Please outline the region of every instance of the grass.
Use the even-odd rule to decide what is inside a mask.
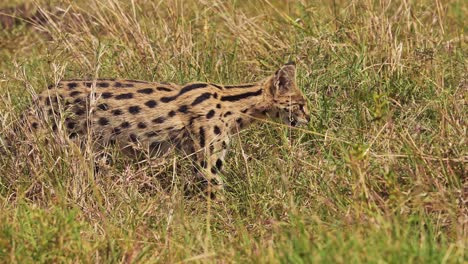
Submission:
[[[179,163],[186,166],[181,157],[173,156],[165,166],[152,166],[148,163],[136,164],[115,152],[116,164],[94,173],[95,153],[88,148],[82,150],[59,133],[47,135],[50,143],[44,144],[44,136],[16,136],[17,154],[2,154],[0,160],[0,263],[70,262],[177,263],[184,262],[233,263],[463,263],[467,261],[467,133],[466,125],[467,71],[466,3],[462,0],[412,1],[290,1],[269,0],[247,1],[145,1],[88,0],[82,1],[17,1],[0,3],[0,9],[25,4],[30,14],[43,9],[47,18],[46,23],[22,21],[0,32],[0,92],[2,97],[0,116],[2,137],[9,132],[22,111],[27,108],[33,94],[62,78],[114,77],[183,83],[195,80],[232,84],[260,79],[287,61],[297,61],[298,81],[308,98],[313,120],[306,129],[291,129],[275,123],[263,123],[243,131],[234,141],[224,177],[228,187],[225,203],[184,198],[181,188],[187,173],[171,165]],[[32,149],[20,147],[30,143]]]

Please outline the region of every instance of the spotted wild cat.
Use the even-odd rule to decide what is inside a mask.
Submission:
[[[268,118],[277,119],[292,126],[308,123],[310,118],[304,95],[296,85],[295,65],[290,63],[283,66],[274,74],[255,83],[235,85],[223,85],[200,82],[191,83],[181,86],[170,83],[160,83],[130,80],[101,79],[93,80],[67,80],[51,86],[39,95],[35,104],[49,120],[63,120],[64,130],[74,139],[86,138],[89,132],[95,140],[101,144],[114,144],[123,149],[145,149],[154,156],[162,155],[176,149],[188,155],[192,154],[193,160],[205,182],[208,192],[214,192],[224,186],[220,175],[231,136],[256,121]],[[37,130],[40,125],[35,111],[35,118],[30,118],[29,124],[32,130]],[[52,126],[55,131],[61,123],[54,121]]]

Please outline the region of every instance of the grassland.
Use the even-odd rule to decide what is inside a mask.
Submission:
[[[224,204],[184,196],[182,191],[187,165],[181,157],[172,156],[166,165],[136,164],[115,152],[115,164],[95,172],[95,153],[89,148],[80,148],[60,134],[48,135],[48,145],[41,136],[17,136],[15,144],[33,146],[0,156],[0,263],[119,263],[175,263],[179,262],[226,263],[466,263],[468,222],[467,199],[467,57],[467,23],[468,5],[463,0],[379,1],[290,1],[270,0],[130,1],[104,0],[24,2],[19,0],[0,3],[0,8],[13,7],[25,3],[30,15],[41,10],[46,14],[34,22],[22,21],[4,28],[0,34],[0,135],[8,134],[34,93],[63,78],[115,77],[183,83],[195,80],[222,83],[250,82],[266,76],[288,60],[297,61],[298,81],[308,98],[313,119],[309,126],[300,130],[272,123],[263,123],[245,130],[235,140],[224,177],[228,185]]]

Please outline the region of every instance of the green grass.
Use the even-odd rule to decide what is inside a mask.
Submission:
[[[463,0],[442,1],[289,1],[269,0],[247,1],[114,1],[39,1],[36,5],[26,4],[32,11],[43,8],[49,16],[49,23],[32,25],[22,22],[0,32],[0,134],[2,138],[10,132],[20,114],[29,104],[32,94],[63,78],[115,77],[183,83],[196,80],[235,84],[264,78],[290,59],[297,62],[298,82],[307,96],[313,119],[307,128],[292,130],[279,124],[265,123],[251,127],[235,138],[223,177],[228,185],[224,204],[196,198],[184,198],[182,189],[188,164],[175,155],[164,165],[137,164],[115,152],[115,164],[94,172],[95,153],[72,144],[61,134],[16,136],[17,153],[0,155],[0,263],[70,262],[176,263],[180,262],[245,263],[463,263],[467,261],[466,253],[468,225],[466,165],[467,161],[467,87],[467,5]],[[11,1],[7,6],[14,6],[29,1]],[[173,169],[179,163],[182,169]]]

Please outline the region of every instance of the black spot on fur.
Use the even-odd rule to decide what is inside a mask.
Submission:
[[[164,122],[165,120],[165,118],[163,117],[159,117],[154,119],[153,118],[152,122],[158,124],[160,124]]]
[[[138,137],[136,135],[132,133],[132,134],[129,135],[130,140],[135,143],[138,142]]]
[[[248,110],[249,109],[245,109],[241,110],[242,113],[246,113]]]
[[[207,166],[207,164],[205,160],[203,160],[200,162],[200,166],[203,168],[206,168]]]
[[[161,102],[166,103],[170,102],[171,101],[175,100],[176,97],[162,97],[161,100]]]
[[[76,108],[75,114],[79,116],[83,115],[85,112],[86,111],[82,108],[78,108],[77,110]]]
[[[32,128],[35,129],[39,128],[38,127],[38,123],[37,122],[33,122],[32,124]]]
[[[211,85],[221,90],[223,89],[223,87],[219,85],[211,83],[210,85]]]
[[[150,100],[146,102],[145,105],[150,108],[155,108],[153,107],[157,106],[157,102],[154,100]]]
[[[124,128],[129,128],[131,126],[129,122],[125,121],[122,123],[121,122],[121,127]]]
[[[99,125],[104,126],[108,124],[109,124],[109,120],[107,118],[101,117],[98,121]]]
[[[232,115],[232,113],[233,112],[229,111],[225,113],[224,116],[225,117],[230,116],[228,115]]]
[[[219,127],[218,126],[214,126],[214,133],[217,135],[221,134],[221,131]]]
[[[133,98],[133,93],[127,93],[123,94],[120,94],[116,96],[115,95],[115,99],[119,100],[124,99],[129,99]]]
[[[102,94],[102,98],[107,99],[112,97],[114,95],[110,92],[105,92],[103,93]]]
[[[217,174],[217,171],[215,167],[212,167],[211,170],[212,175],[213,174]]]
[[[138,123],[137,127],[141,129],[143,129],[147,127],[146,123],[143,122],[139,122],[141,123]]]
[[[199,96],[193,101],[191,105],[194,106],[201,103],[206,100],[210,99],[210,98],[212,94],[208,92],[204,93]]]
[[[129,113],[134,114],[134,115],[139,113],[141,109],[139,106],[130,106],[128,109]]]
[[[222,168],[223,163],[221,159],[217,159],[216,164],[216,168],[220,171]]]
[[[97,107],[101,110],[105,111],[109,109],[108,105],[105,103],[101,103],[103,104],[99,104]]]
[[[123,111],[119,109],[114,109],[116,110],[112,110],[111,112],[114,116],[118,116],[123,114]]]
[[[71,129],[75,128],[76,124],[75,122],[70,122],[67,124],[67,128],[70,129]]]
[[[206,146],[205,145],[205,131],[203,127],[200,127],[199,129],[200,145],[202,147]]]
[[[82,98],[77,98],[72,102],[75,104],[81,104],[83,102]]]
[[[115,128],[113,128],[112,133],[112,134],[117,135],[121,134],[121,129],[117,127]]]
[[[130,88],[134,87],[134,84],[129,83],[115,82],[114,85],[115,87],[120,88]]]
[[[50,106],[51,105],[51,101],[49,97],[46,97],[44,101],[46,105]]]
[[[157,87],[156,89],[160,91],[163,91],[168,92],[173,91],[171,89],[164,87]]]
[[[206,114],[206,118],[209,119],[210,119],[215,115],[215,111],[213,109],[211,110]]]
[[[174,111],[170,111],[168,114],[169,117],[172,117],[176,115],[176,112]]]
[[[194,121],[199,117],[197,116],[195,117],[191,117],[189,121],[189,126],[192,126]]]
[[[216,93],[214,93],[213,97],[216,99],[218,99],[218,94]]]
[[[202,127],[201,126],[199,131],[200,137],[200,145],[202,148],[205,147],[205,129]]]
[[[92,87],[93,83],[91,82],[85,82],[84,85],[89,88]]]
[[[78,133],[74,132],[73,132],[69,134],[69,137],[73,139],[74,138],[78,137]]]
[[[150,94],[154,92],[155,91],[151,88],[146,88],[142,89],[139,89],[137,92],[144,94]]]
[[[217,104],[216,107],[216,108],[220,109],[221,108],[221,104]]]
[[[97,86],[103,88],[109,87],[111,85],[109,83],[105,82],[101,82],[97,83]]]
[[[67,85],[69,89],[73,89],[77,87],[79,85],[77,83],[73,82],[69,83]]]
[[[237,124],[241,127],[243,126],[243,122],[242,118],[237,118],[236,120]]]
[[[187,113],[188,109],[188,106],[187,105],[183,105],[179,107],[178,111],[182,113]]]

